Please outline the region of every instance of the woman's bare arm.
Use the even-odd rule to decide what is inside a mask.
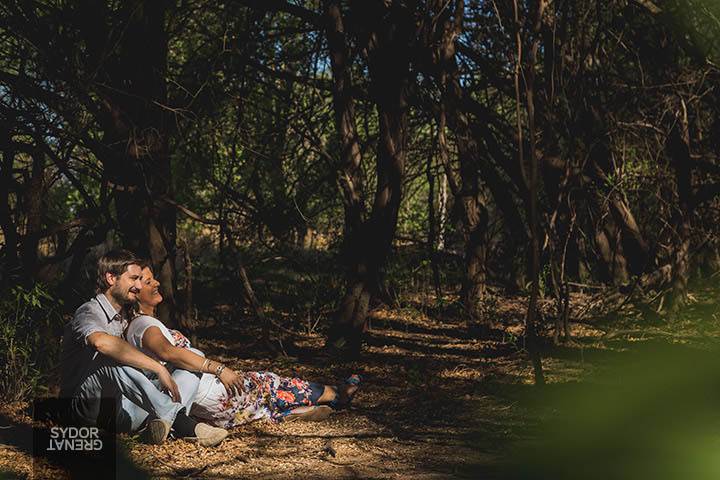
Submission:
[[[215,374],[221,362],[209,360],[188,349],[174,346],[162,333],[159,327],[155,326],[151,326],[143,332],[142,343],[143,347],[151,351],[160,359],[184,370],[206,373],[211,373]],[[232,395],[234,390],[240,391],[242,384],[242,380],[232,369],[224,368],[218,378],[223,384],[230,395]]]
[[[170,363],[179,368],[191,371],[201,371],[205,358],[187,349],[176,347],[171,343],[167,339],[162,333],[159,327],[151,326],[144,331],[142,339],[142,346],[151,351],[161,360]]]

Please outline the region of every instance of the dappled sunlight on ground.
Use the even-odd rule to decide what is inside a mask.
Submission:
[[[207,331],[197,346],[238,370],[271,370],[283,375],[294,375],[333,384],[351,372],[360,372],[365,380],[351,410],[338,412],[324,422],[283,424],[257,423],[236,428],[220,448],[208,449],[176,439],[161,446],[141,445],[132,437],[122,436],[122,443],[128,447],[130,459],[153,478],[189,477],[194,478],[387,478],[410,477],[422,479],[461,478],[494,478],[497,463],[512,442],[532,437],[540,419],[547,417],[550,408],[532,402],[537,393],[521,337],[524,301],[509,299],[497,311],[494,330],[488,341],[475,338],[473,326],[442,310],[406,308],[391,310],[383,307],[373,312],[363,356],[352,363],[341,363],[322,355],[323,336],[298,334],[293,346],[286,340],[288,355],[272,359],[255,353],[256,347],[249,335],[217,335],[217,331]],[[543,349],[545,376],[550,386],[577,382],[596,370],[606,356],[625,347],[611,343],[629,339],[627,334],[608,338],[605,328],[597,328],[590,323],[572,323],[573,343],[554,347],[546,336]],[[27,420],[11,415],[3,418],[13,419],[9,429],[0,430],[0,469],[26,478],[31,460],[26,450],[11,441],[12,430]],[[19,409],[17,405],[3,407],[4,415]]]

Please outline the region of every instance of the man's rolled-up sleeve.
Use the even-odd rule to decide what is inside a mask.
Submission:
[[[72,327],[73,333],[77,340],[81,341],[87,345],[87,338],[90,334],[98,332],[106,333],[110,334],[107,328],[107,323],[105,319],[89,308],[81,308],[81,309],[77,311],[72,321]]]

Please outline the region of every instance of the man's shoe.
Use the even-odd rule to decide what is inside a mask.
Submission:
[[[141,434],[141,439],[144,443],[151,444],[162,444],[167,438],[171,428],[171,422],[157,418],[149,421],[145,429]]]
[[[212,426],[204,423],[198,423],[195,428],[196,437],[186,437],[183,439],[190,441],[196,441],[200,446],[210,447],[218,445],[230,434],[226,429]]]

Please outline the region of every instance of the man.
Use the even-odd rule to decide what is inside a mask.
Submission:
[[[142,261],[126,250],[113,250],[99,259],[97,280],[98,294],[79,308],[65,330],[61,363],[61,397],[70,399],[69,422],[79,426],[103,426],[114,419],[118,431],[136,431],[143,429],[144,440],[155,445],[164,442],[171,430],[179,437],[196,440],[203,446],[218,445],[229,433],[225,430],[192,420],[187,414],[199,384],[199,378],[191,372],[176,370],[171,375],[165,366],[136,349],[121,337],[128,321],[126,315],[127,307],[135,302],[141,286]],[[113,398],[116,411],[115,418],[108,418],[100,398]],[[139,369],[153,372],[157,377],[158,387],[150,381]],[[159,385],[168,392],[169,396],[158,389]]]

